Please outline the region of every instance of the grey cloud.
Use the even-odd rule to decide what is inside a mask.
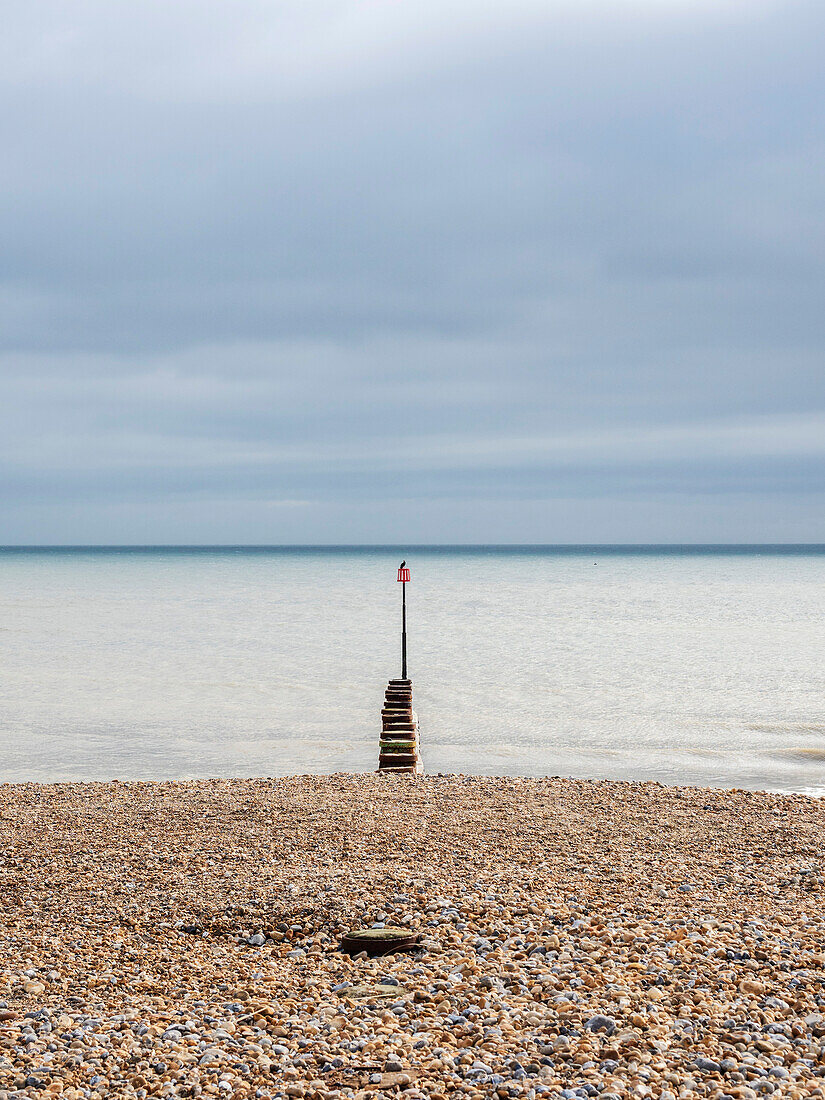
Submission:
[[[780,497],[793,495],[797,533],[808,508],[810,539],[823,538],[822,451],[813,441],[823,409],[825,244],[821,210],[825,85],[819,55],[825,9],[811,2],[686,4],[676,0],[591,0],[587,3],[275,4],[252,1],[115,6],[47,4],[11,12],[0,52],[4,162],[0,183],[0,381],[3,387],[4,541],[59,541],[71,527],[60,501],[87,516],[90,541],[120,541],[95,509],[110,501],[124,532],[146,529],[154,542],[173,529],[164,501],[191,502],[192,538],[202,539],[214,503],[224,531],[234,518],[257,540],[268,521],[227,502],[281,500],[296,510],[287,530],[336,541],[344,529],[367,541],[388,537],[372,527],[391,498],[451,500],[454,512],[431,514],[446,540],[464,540],[480,516],[515,523],[507,502],[543,501],[547,538],[560,540],[555,517],[573,515],[558,502],[591,501],[575,522],[593,524],[589,539],[618,537],[613,501],[635,499],[646,517],[638,538],[662,537],[653,499],[707,500],[709,531],[722,523],[710,498],[730,497],[730,538],[755,530],[761,498],[766,538],[778,538]],[[330,524],[300,519],[303,507],[326,509]],[[536,539],[534,510],[524,508],[524,538]],[[338,509],[348,499],[359,504],[350,523]]]

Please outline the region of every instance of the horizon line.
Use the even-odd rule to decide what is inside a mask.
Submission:
[[[418,551],[452,549],[461,550],[518,550],[522,549],[577,550],[657,549],[662,550],[721,549],[825,549],[825,542],[627,542],[619,543],[597,542],[543,543],[532,542],[514,543],[111,543],[14,543],[0,545],[0,552],[28,550],[293,550],[381,550]]]

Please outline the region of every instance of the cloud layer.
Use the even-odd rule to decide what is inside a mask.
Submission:
[[[824,276],[825,84],[819,57],[825,22],[822,4],[595,0],[574,3],[364,2],[86,3],[17,6],[0,42],[3,161],[0,177],[1,542],[656,541],[825,540]]]

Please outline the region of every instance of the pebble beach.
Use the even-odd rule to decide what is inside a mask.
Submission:
[[[825,1096],[825,882],[822,874],[825,816],[821,800],[793,795],[581,780],[447,776],[340,775],[275,779],[0,786],[2,954],[0,958],[0,1100],[16,1097],[307,1097],[329,1100],[372,1097],[569,1098]],[[407,951],[376,958],[341,951],[344,933],[373,925],[409,928],[418,942]]]

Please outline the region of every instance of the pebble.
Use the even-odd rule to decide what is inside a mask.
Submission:
[[[651,783],[481,777],[337,775],[323,778],[0,786],[0,851],[4,881],[0,977],[0,1099],[60,1095],[70,1100],[160,1096],[350,1100],[403,1094],[406,1100],[654,1098],[822,1097],[825,1068],[825,926],[824,803],[798,795],[670,789]],[[347,928],[402,923],[426,935],[414,955],[350,958],[337,949]]]
[[[597,1032],[603,1031],[610,1035],[612,1035],[616,1028],[616,1021],[610,1017],[598,1014],[588,1020],[585,1026],[588,1031]]]

